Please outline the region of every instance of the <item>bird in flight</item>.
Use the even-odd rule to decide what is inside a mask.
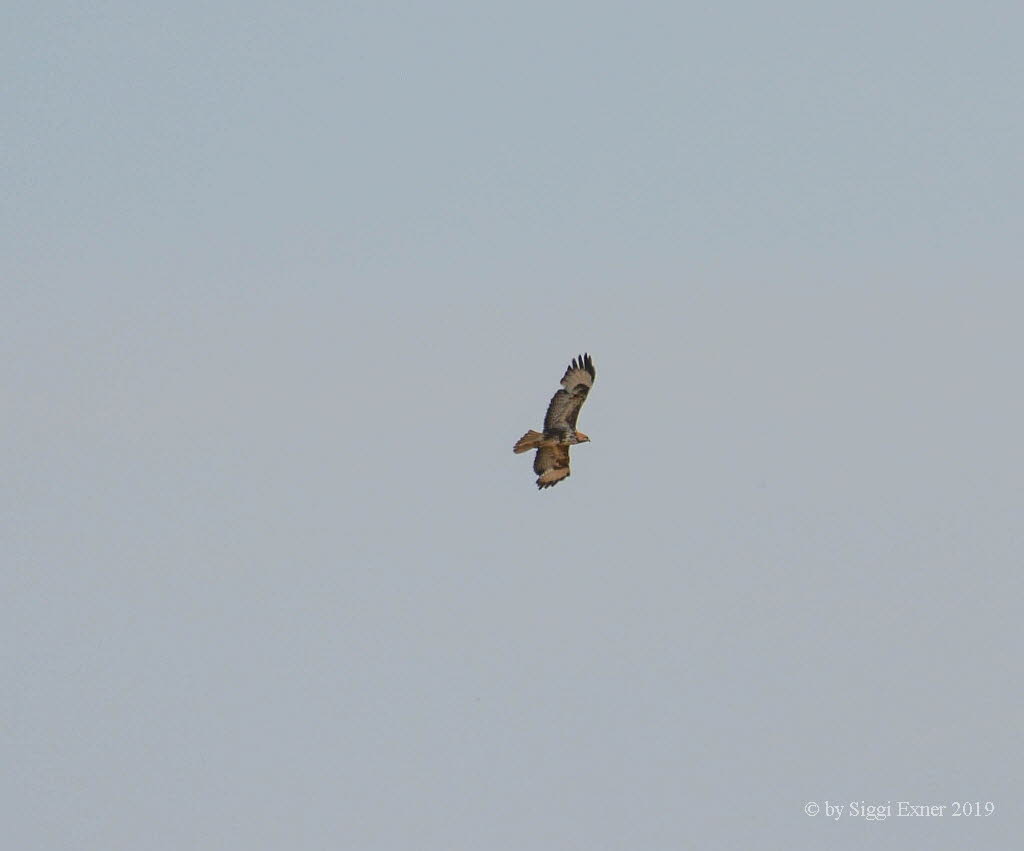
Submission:
[[[595,370],[590,354],[584,354],[573,359],[561,380],[562,389],[558,390],[550,401],[544,421],[543,434],[531,429],[515,443],[513,450],[516,454],[536,449],[533,467],[538,477],[536,482],[539,489],[551,487],[569,476],[569,450],[572,445],[591,441],[589,437],[576,429],[578,414],[595,380]]]

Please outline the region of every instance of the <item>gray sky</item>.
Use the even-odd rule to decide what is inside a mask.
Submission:
[[[17,849],[350,849],[1009,848],[1020,838],[1022,534],[1021,237],[1024,232],[1024,12],[1018,3],[441,3],[184,3],[156,11],[122,3],[8,3],[0,33],[3,81],[0,360],[6,399],[2,451],[4,833]],[[537,425],[570,357],[591,351],[599,376],[579,423],[594,441],[573,451],[573,477],[543,494],[512,441]],[[806,803],[947,804],[940,818],[807,817]],[[991,817],[952,818],[951,800],[995,803]]]

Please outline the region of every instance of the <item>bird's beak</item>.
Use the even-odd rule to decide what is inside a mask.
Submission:
[[[577,437],[580,442],[590,442],[590,437],[584,433],[577,432]]]

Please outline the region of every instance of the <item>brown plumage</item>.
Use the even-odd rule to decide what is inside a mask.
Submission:
[[[569,449],[571,445],[591,441],[587,435],[576,430],[578,414],[593,384],[596,375],[592,360],[588,353],[573,359],[561,380],[562,388],[552,397],[545,416],[543,433],[531,429],[517,441],[513,450],[516,454],[536,449],[534,472],[538,474],[537,486],[541,489],[555,485],[570,475],[569,462]]]

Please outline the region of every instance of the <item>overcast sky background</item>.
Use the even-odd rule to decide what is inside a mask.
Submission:
[[[1024,8],[1018,3],[371,3],[267,3],[9,3],[3,13],[0,369],[3,373],[2,599],[3,831],[11,849],[349,849],[1010,848],[1022,835],[1022,649],[1024,97]],[[579,421],[593,442],[574,450],[572,478],[541,494],[512,441],[537,425],[570,357],[591,351],[598,380]],[[805,803],[994,801],[990,818],[839,820],[805,816]]]

